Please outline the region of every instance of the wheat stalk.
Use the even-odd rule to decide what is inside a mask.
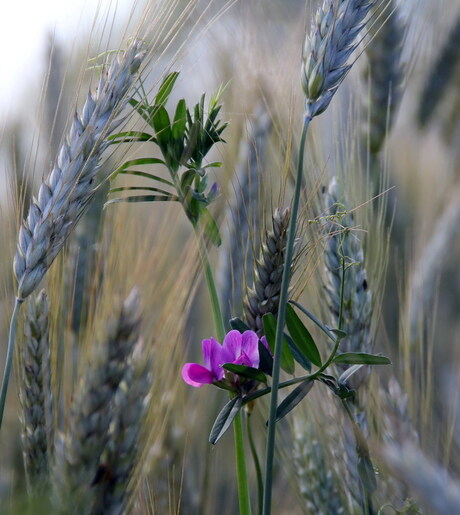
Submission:
[[[109,325],[107,338],[89,365],[76,393],[71,410],[68,434],[61,435],[56,450],[56,464],[54,473],[55,495],[55,502],[58,509],[66,513],[70,512],[79,514],[90,513],[95,499],[94,487],[101,456],[109,440],[109,429],[112,418],[112,409],[115,397],[126,370],[128,360],[139,338],[139,330],[140,320],[138,314],[139,296],[134,289],[124,302],[119,314]]]
[[[375,0],[324,0],[322,7],[318,9],[311,35],[305,41],[301,76],[302,84],[306,97],[306,115],[311,118],[320,114],[327,108],[339,86],[351,68],[352,64],[347,64],[347,60],[359,44],[357,37],[360,32],[365,26],[366,17],[370,10],[375,4]]]
[[[280,292],[285,260],[285,253],[287,233],[290,217],[290,209],[285,209],[276,209],[272,218],[272,230],[267,233],[262,243],[259,257],[254,268],[254,278],[253,287],[248,290],[244,300],[244,317],[248,326],[260,335],[263,331],[262,316],[271,312],[275,317],[278,311]]]
[[[50,359],[48,301],[45,292],[41,291],[37,297],[32,298],[28,304],[24,330],[25,337],[20,354],[20,365],[21,379],[19,387],[19,397],[22,409],[21,421],[22,425],[22,432],[21,437],[28,490],[31,493],[47,487],[49,480],[49,469],[52,451],[53,427],[51,401]]]

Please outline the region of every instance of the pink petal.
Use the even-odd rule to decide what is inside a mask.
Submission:
[[[222,347],[219,342],[213,338],[202,340],[202,348],[204,363],[205,368],[211,371],[217,380],[222,379],[224,373],[220,365],[223,363],[222,358]]]
[[[269,352],[272,357],[273,357],[273,354],[270,348],[267,340],[265,336],[262,336],[262,338],[260,340],[265,347]]]
[[[236,330],[231,330],[225,337],[223,344],[223,349],[222,358],[226,360],[221,363],[234,362],[240,356],[241,350],[242,336],[240,332]]]
[[[201,365],[194,363],[187,363],[183,366],[182,373],[182,377],[185,382],[190,385],[194,387],[200,387],[206,384],[211,384],[215,379],[211,371],[207,369]]]
[[[259,339],[256,333],[252,331],[245,331],[242,336],[241,352],[245,354],[249,362],[248,366],[255,368],[259,368],[259,352],[258,345]]]

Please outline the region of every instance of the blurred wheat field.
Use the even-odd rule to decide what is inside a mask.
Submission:
[[[230,318],[239,317],[261,337],[265,329],[257,310],[277,315],[287,225],[292,208],[305,103],[300,74],[305,72],[304,42],[320,6],[356,5],[348,0],[315,1],[135,0],[127,20],[118,20],[115,6],[94,20],[91,31],[69,43],[50,38],[42,75],[18,103],[14,116],[3,121],[0,136],[1,171],[0,298],[1,363],[6,363],[9,326],[18,289],[17,245],[30,245],[33,217],[28,215],[31,202],[43,207],[40,188],[57,162],[65,174],[65,141],[80,122],[84,130],[89,90],[97,107],[104,90],[100,76],[110,78],[110,63],[123,61],[135,45],[137,62],[115,77],[113,102],[124,78],[127,83],[116,106],[93,132],[102,129],[84,161],[98,160],[92,176],[83,184],[87,168],[76,174],[74,183],[83,188],[99,186],[81,201],[70,187],[58,225],[74,202],[78,214],[46,243],[63,246],[45,267],[42,278],[24,300],[17,322],[14,362],[0,435],[0,513],[127,513],[229,515],[241,512],[231,430],[214,446],[208,442],[212,426],[229,396],[210,385],[197,389],[186,385],[180,373],[185,362],[201,362],[201,341],[219,335],[202,265],[204,240],[228,332]],[[339,400],[325,378],[277,425],[271,511],[275,514],[326,514],[456,513],[460,504],[460,276],[457,265],[460,255],[460,34],[460,10],[457,0],[382,0],[374,5],[349,60],[353,64],[324,114],[314,119],[307,135],[289,297],[331,328],[346,327],[341,351],[382,354],[391,358],[391,365],[362,368],[341,385],[354,394],[353,400]],[[105,203],[110,199],[138,193],[124,188],[152,186],[152,174],[161,190],[172,187],[160,135],[130,98],[155,104],[166,77],[180,71],[165,107],[172,120],[182,98],[191,107],[206,93],[204,115],[212,113],[212,95],[221,87],[219,120],[228,125],[196,170],[194,199],[206,206],[193,213],[191,197],[173,201]],[[270,405],[268,395],[246,405],[243,418],[251,422],[253,443],[244,427],[249,492],[253,513],[262,513],[251,446],[255,446],[263,468]],[[297,310],[323,357],[333,350],[330,338],[302,312]],[[156,138],[107,142],[111,133],[153,133]],[[222,242],[217,246],[215,232],[196,222],[205,210],[216,222]],[[120,173],[113,181],[104,180],[126,163],[137,161],[138,175]],[[299,360],[293,373],[281,372],[284,382],[303,375]],[[360,465],[364,454],[372,472],[367,485]],[[331,363],[331,375],[346,373],[348,364]],[[336,261],[344,252],[349,265],[345,275]],[[293,390],[279,389],[279,403]],[[259,286],[265,275],[270,277],[270,288]],[[147,189],[147,194],[165,197],[164,193]]]

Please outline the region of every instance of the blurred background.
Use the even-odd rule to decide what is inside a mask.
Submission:
[[[402,28],[401,39],[401,71],[397,107],[380,150],[374,155],[367,147],[372,95],[368,71],[370,38],[363,39],[355,64],[326,113],[312,123],[305,160],[305,185],[292,297],[325,318],[323,246],[312,221],[321,215],[321,188],[339,175],[365,251],[365,264],[374,302],[372,337],[374,350],[392,357],[392,369],[373,371],[367,395],[369,435],[384,479],[397,474],[405,488],[388,483],[377,492],[377,507],[390,498],[401,510],[408,498],[423,491],[410,472],[386,461],[384,443],[393,442],[403,450],[405,440],[416,440],[418,451],[460,482],[459,398],[460,374],[460,235],[460,7],[457,0],[408,0],[391,3]],[[0,329],[5,339],[14,297],[12,258],[22,211],[50,169],[73,111],[84,102],[87,90],[96,85],[97,71],[88,66],[88,58],[119,48],[142,26],[153,48],[145,72],[145,86],[152,94],[167,71],[181,71],[168,108],[182,98],[193,104],[224,84],[222,118],[230,123],[212,159],[222,161],[222,167],[210,172],[221,193],[213,208],[223,236],[223,246],[210,252],[228,316],[241,315],[244,290],[252,281],[251,266],[277,207],[289,206],[303,111],[300,69],[304,39],[319,2],[298,0],[93,2],[11,2],[2,7],[0,23],[0,296]],[[179,376],[182,362],[199,360],[200,341],[213,333],[207,295],[197,263],[193,237],[178,207],[158,204],[126,206],[114,211],[102,210],[105,192],[83,219],[46,280],[54,306],[52,336],[67,353],[60,363],[56,346],[54,364],[61,378],[62,426],[81,358],[113,308],[112,299],[127,293],[134,283],[140,285],[143,302],[145,338],[152,344],[156,376],[152,391],[158,402],[152,409],[145,465],[135,510],[148,513],[233,514],[237,512],[232,442],[229,434],[211,451],[206,441],[214,418],[225,401],[223,394],[209,387],[198,391],[185,386]],[[320,395],[310,395],[296,416],[280,425],[274,513],[359,513],[359,502],[350,495],[342,477],[346,451],[340,415],[331,398],[325,403]],[[1,443],[0,494],[4,500],[24,489],[15,388],[11,388]],[[313,499],[307,484],[321,484],[343,500],[340,510]],[[253,417],[259,451],[263,454],[267,404],[261,401]],[[120,159],[147,154],[145,148],[132,147]],[[431,513],[429,505],[421,494],[420,513]],[[331,473],[322,479],[318,459]],[[114,152],[107,167],[115,166],[120,157]],[[126,124],[140,124],[132,112]],[[237,222],[233,213],[244,205]],[[385,97],[380,107],[390,112]]]

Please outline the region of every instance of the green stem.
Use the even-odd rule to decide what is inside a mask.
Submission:
[[[262,514],[263,500],[263,477],[259,459],[258,456],[257,451],[253,437],[252,428],[250,421],[250,414],[248,411],[247,416],[247,431],[250,448],[253,460],[256,473],[258,492],[258,514],[261,515]]]
[[[0,429],[2,424],[4,410],[8,388],[9,379],[11,372],[12,367],[14,350],[15,340],[16,321],[20,310],[21,305],[24,300],[16,298],[15,304],[11,319],[7,353],[3,379],[1,388],[0,401]]]
[[[239,497],[240,515],[251,515],[251,508],[246,467],[243,434],[243,427],[240,411],[234,419],[234,433],[236,460],[238,492]],[[210,296],[215,326],[217,334],[217,339],[222,344],[225,336],[225,328],[216,287],[211,267],[205,242],[202,234],[197,224],[192,224],[197,237],[200,257],[204,271]]]
[[[242,413],[240,411],[236,416],[233,423],[234,427],[234,434],[236,457],[237,475],[237,479],[239,498],[240,515],[251,515],[251,508],[247,474],[244,448],[243,435]]]
[[[264,493],[263,514],[270,515],[271,509],[273,474],[273,468],[275,441],[275,431],[276,413],[278,401],[278,393],[280,370],[282,341],[285,322],[286,308],[290,278],[291,266],[293,255],[295,236],[303,172],[303,165],[306,137],[311,117],[305,116],[300,142],[297,171],[290,223],[289,222],[288,236],[285,254],[285,259],[279,303],[279,309],[277,321],[272,381],[272,388],[270,406],[270,413],[268,423],[268,432],[266,456],[266,463]]]
[[[225,336],[225,329],[216,286],[209,260],[207,248],[202,234],[197,223],[193,225],[197,238],[200,257],[203,268],[210,297],[214,321],[217,334],[217,338],[220,343],[222,343]]]

